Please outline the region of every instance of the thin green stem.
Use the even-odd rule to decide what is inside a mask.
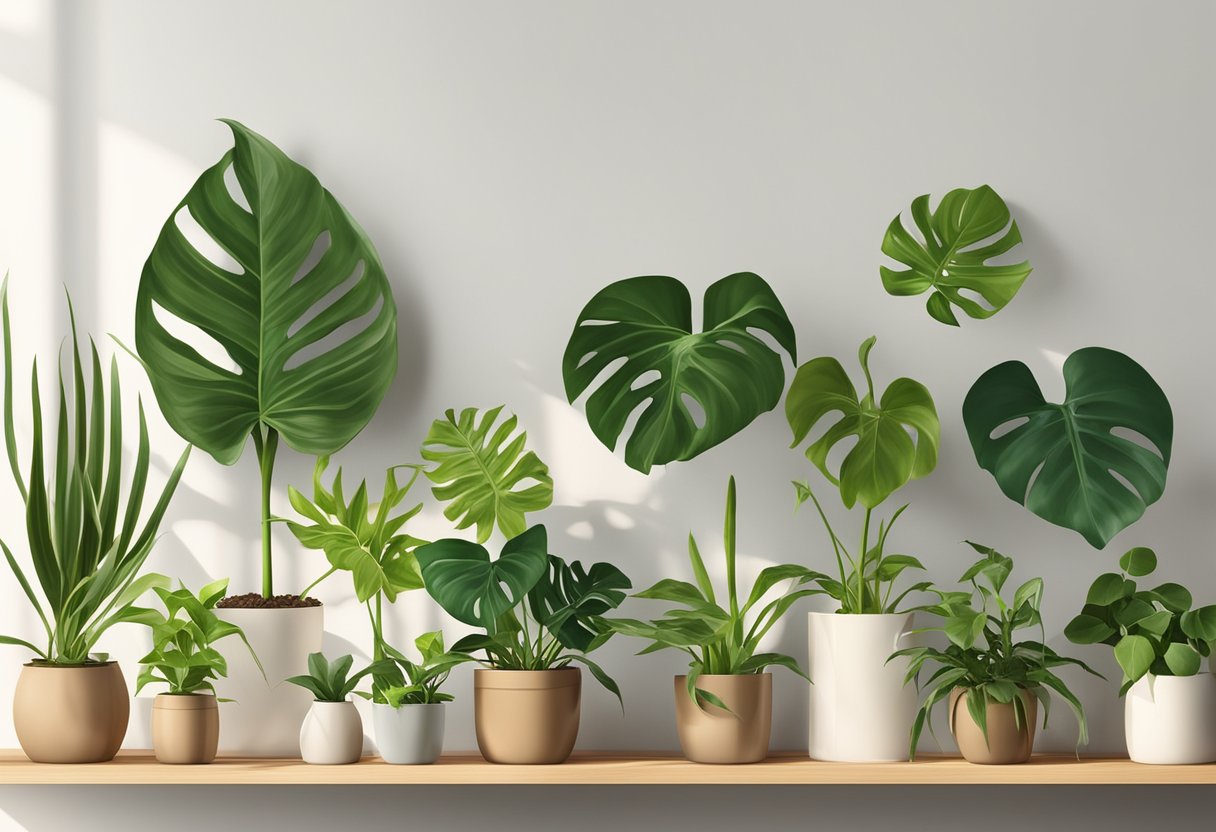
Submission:
[[[857,606],[858,612],[865,613],[864,602],[864,594],[865,590],[864,577],[868,554],[868,545],[870,522],[873,509],[867,508],[866,510],[861,539],[861,546],[858,559],[857,574],[857,587],[858,591]]]
[[[270,500],[274,463],[278,445],[278,433],[272,428],[266,428],[265,438],[260,437],[260,426],[254,432],[255,449],[257,453],[261,477],[262,556],[262,595],[267,598],[273,597],[273,574]]]

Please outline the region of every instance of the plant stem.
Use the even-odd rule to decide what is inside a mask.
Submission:
[[[278,444],[278,433],[272,428],[266,428],[265,439],[260,436],[260,426],[253,432],[261,476],[262,558],[262,595],[269,599],[273,594],[273,577],[270,498],[274,463]]]
[[[729,480],[728,485],[724,535],[730,610],[732,618],[737,618],[739,610],[738,605],[736,574],[736,489],[735,480],[732,474]]]
[[[858,599],[858,611],[862,613],[866,611],[864,605],[864,576],[868,552],[868,540],[871,517],[873,509],[867,507],[863,527],[861,541],[861,547],[858,558],[857,577]]]

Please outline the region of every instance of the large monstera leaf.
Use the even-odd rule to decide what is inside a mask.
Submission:
[[[331,454],[349,442],[371,419],[396,372],[396,308],[379,258],[367,235],[315,176],[260,135],[229,120],[235,146],[201,176],[168,218],[144,267],[137,296],[136,344],[164,415],[177,433],[227,465],[237,460],[249,435],[262,427],[274,431],[299,452],[317,455]],[[212,241],[238,263],[239,273],[217,265],[190,242],[178,222],[186,212]],[[215,363],[161,322],[175,318],[174,330],[200,335],[227,354],[236,370]],[[231,167],[248,208],[231,195],[224,178]],[[334,343],[331,337],[341,328],[358,330]]]
[[[765,331],[796,361],[795,331],[772,288],[757,274],[739,272],[713,283],[704,294],[703,332],[693,332],[691,295],[681,281],[665,276],[636,277],[616,282],[597,293],[581,312],[563,357],[563,374],[567,399],[572,403],[588,390],[607,367],[621,361],[586,399],[586,416],[594,434],[614,451],[632,413],[642,407],[634,428],[625,445],[625,462],[645,474],[654,465],[690,459],[725,440],[777,405],[786,383],[782,357],[748,329]],[[695,416],[686,399],[694,401],[701,412]]]
[[[462,409],[458,417],[453,409],[446,411],[445,417],[434,421],[421,448],[422,459],[435,464],[424,472],[432,483],[434,496],[447,504],[443,513],[461,529],[476,525],[478,544],[488,540],[496,523],[506,537],[515,537],[526,529],[526,513],[546,508],[552,503],[553,484],[546,465],[532,450],[526,450],[527,433],[521,431],[515,436],[519,421],[513,414],[498,424],[497,420],[503,408],[499,406],[480,414],[475,408]]]
[[[1076,351],[1064,362],[1065,402],[1047,403],[1031,371],[1021,361],[1007,361],[987,371],[974,383],[963,404],[963,418],[979,465],[992,474],[1005,495],[1051,523],[1077,531],[1095,548],[1103,548],[1117,533],[1137,520],[1163,494],[1171,450],[1173,426],[1172,412],[1165,394],[1147,371],[1129,357],[1109,349],[1091,347]],[[1137,433],[1155,447],[1154,451],[1115,431],[1120,429]]]
[[[625,591],[633,587],[629,578],[616,566],[603,562],[593,564],[588,571],[578,562],[569,565],[558,556],[550,555],[547,570],[528,595],[529,606],[534,618],[554,635],[564,647],[586,653],[602,633],[595,623],[596,618],[618,607],[626,597]]]
[[[1010,302],[1032,270],[1028,261],[1010,265],[998,265],[987,262],[1008,252],[1021,242],[1020,232],[1005,202],[991,187],[985,185],[975,189],[956,189],[946,193],[935,212],[930,212],[930,195],[916,197],[911,206],[911,217],[920,233],[920,239],[908,230],[897,214],[887,229],[882,245],[882,253],[909,267],[901,272],[880,266],[881,280],[888,293],[898,296],[918,295],[928,291],[927,310],[932,317],[944,324],[959,326],[953,307],[957,307],[972,318],[982,319],[991,317]],[[982,304],[964,292],[978,293],[988,305]]]
[[[806,451],[807,458],[839,489],[844,505],[850,508],[859,501],[865,508],[874,508],[908,481],[925,476],[935,468],[940,437],[940,425],[932,397],[923,384],[903,377],[891,382],[877,402],[868,365],[869,354],[877,339],[870,337],[859,348],[859,360],[866,379],[867,393],[860,398],[843,366],[833,357],[818,357],[798,368],[786,399],[786,416],[794,435],[793,448],[801,444],[816,425],[834,413],[839,416]],[[828,458],[834,446],[855,437],[857,443],[847,452],[836,474],[829,468]]]

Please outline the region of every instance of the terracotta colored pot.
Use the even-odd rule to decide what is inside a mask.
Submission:
[[[687,691],[687,676],[676,676],[674,686],[678,737],[685,757],[693,762],[716,764],[735,764],[759,762],[766,758],[770,742],[772,710],[772,678],[770,673],[744,675],[703,675],[697,678],[696,686],[717,696],[731,711],[726,711],[707,703],[697,705]]]
[[[1004,704],[988,701],[986,711],[988,742],[969,712],[966,697],[970,695],[966,689],[955,687],[949,698],[949,723],[961,753],[967,761],[978,764],[1015,764],[1027,762],[1031,758],[1037,721],[1037,699],[1031,691],[1021,690],[1020,695],[1025,708],[1026,719],[1019,725],[1015,717],[1014,703]]]
[[[33,663],[24,665],[17,683],[13,704],[14,725],[20,745],[31,761],[43,763],[88,763],[109,761],[117,754],[127,730],[130,708],[129,693],[119,665],[115,662],[68,666]]]
[[[484,758],[491,763],[510,764],[554,764],[564,762],[573,750],[579,729],[581,693],[581,670],[568,667],[554,670],[522,671],[479,669],[474,671],[474,699],[476,735],[479,748]]]
[[[158,762],[170,764],[210,764],[216,756],[219,738],[219,713],[215,696],[210,694],[160,694],[153,701],[151,731],[153,749]]]

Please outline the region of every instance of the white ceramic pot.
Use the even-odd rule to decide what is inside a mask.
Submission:
[[[908,665],[906,660],[886,662],[893,652],[907,645],[905,638],[912,626],[912,614],[845,615],[832,613],[808,613],[810,696],[809,756],[816,760],[848,762],[879,762],[907,760],[910,730],[918,708],[915,686],[903,684]]]
[[[312,694],[306,690],[282,681],[291,676],[307,674],[307,655],[321,650],[324,624],[322,606],[276,609],[221,608],[214,610],[220,618],[241,627],[265,671],[265,678],[243,645],[230,645],[224,652],[228,665],[228,677],[215,682],[217,697],[234,701],[221,704],[219,753],[225,756],[250,757],[296,757],[299,753],[298,736],[301,723],[312,702]]]
[[[445,724],[445,707],[442,703],[428,704],[407,704],[394,708],[387,704],[376,703],[372,705],[375,741],[380,755],[387,763],[413,765],[434,763],[441,755],[443,748]]]
[[[1187,677],[1144,676],[1132,686],[1125,697],[1125,733],[1129,757],[1133,762],[1149,764],[1202,764],[1216,761],[1216,677],[1210,671]]]
[[[352,701],[330,702],[313,701],[299,729],[299,754],[306,763],[322,765],[348,764],[358,762],[362,755],[363,745],[363,728],[360,716]]]

